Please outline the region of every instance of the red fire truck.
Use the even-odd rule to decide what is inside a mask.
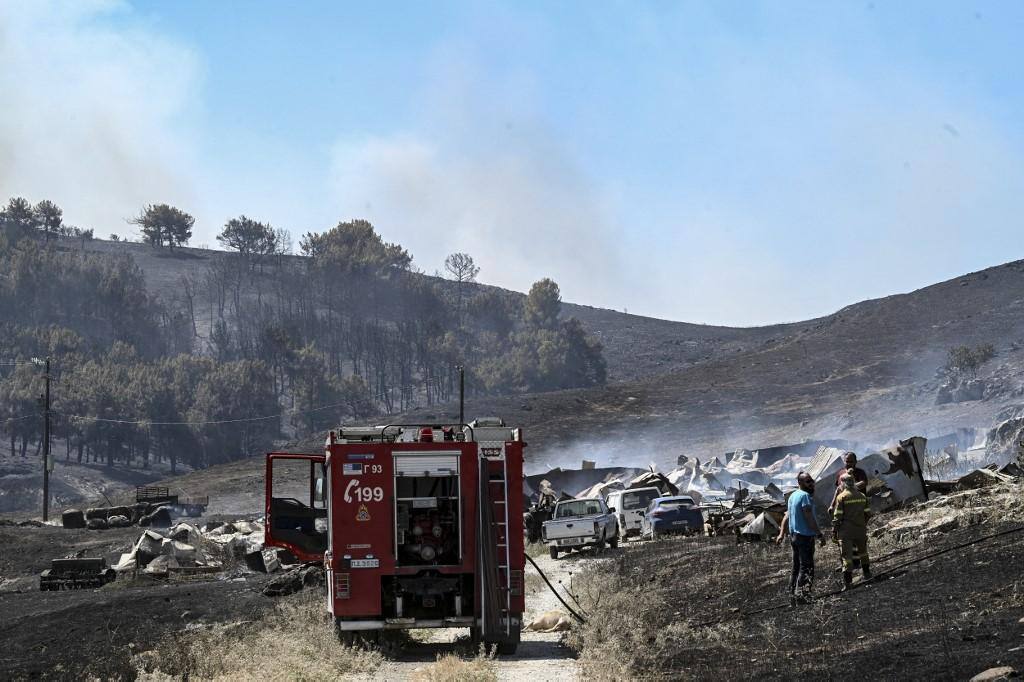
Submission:
[[[462,425],[425,424],[343,428],[329,434],[323,455],[268,454],[266,468],[266,545],[289,549],[299,560],[324,562],[328,587],[327,606],[342,637],[372,636],[389,629],[452,627],[470,628],[474,639],[495,645],[499,653],[513,654],[518,644],[524,607],[522,510],[523,443],[521,429],[507,427],[500,419],[483,419]]]

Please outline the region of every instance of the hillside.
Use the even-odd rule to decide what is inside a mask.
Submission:
[[[679,454],[715,455],[740,447],[756,447],[818,437],[840,437],[875,445],[916,432],[937,436],[959,427],[989,427],[999,409],[1019,401],[1024,357],[1024,261],[1015,261],[902,294],[856,303],[826,317],[801,323],[747,329],[715,327],[659,320],[564,303],[563,314],[576,316],[604,343],[610,378],[605,387],[491,398],[468,398],[468,415],[498,415],[525,428],[531,445],[528,457],[534,467],[578,464],[579,459],[595,459],[605,464],[671,464]],[[990,399],[936,406],[937,371],[951,345],[993,343],[998,356],[982,372],[997,388]],[[143,268],[152,287],[167,291],[177,277],[220,253],[187,248],[174,259],[143,245],[96,241],[91,248],[130,252]],[[456,406],[416,408],[400,419],[452,419],[457,413]],[[320,448],[320,435],[295,445],[296,449]]]
[[[680,453],[709,457],[740,447],[753,448],[817,437],[839,437],[876,444],[916,432],[935,436],[961,426],[989,427],[1001,408],[1021,401],[1024,327],[1024,261],[1015,261],[904,294],[857,303],[821,319],[787,328],[790,333],[736,353],[722,354],[697,365],[655,376],[592,389],[470,401],[467,411],[472,415],[501,414],[509,423],[522,424],[532,445],[529,458],[538,465],[578,464],[579,459],[596,459],[602,464],[671,464]],[[935,406],[939,380],[936,373],[951,345],[993,343],[997,356],[980,373],[991,389],[986,399]],[[437,410],[418,410],[407,415],[408,419],[441,417]]]
[[[734,449],[791,443],[810,438],[842,438],[873,446],[915,433],[936,437],[960,427],[991,428],[999,410],[1023,402],[1024,334],[1024,260],[980,271],[904,294],[853,304],[829,316],[802,323],[750,329],[731,329],[662,321],[565,303],[563,313],[578,316],[590,332],[603,338],[611,375],[631,377],[600,387],[467,400],[467,416],[497,415],[526,429],[530,473],[556,466],[578,466],[581,459],[597,460],[601,465],[672,466],[680,454],[712,457]],[[258,509],[261,494],[262,461],[258,455],[175,480],[184,489],[198,494],[213,493],[222,514]],[[997,355],[979,374],[987,386],[985,399],[935,405],[941,379],[937,373],[951,345],[993,343]],[[187,248],[172,256],[138,244],[95,242],[89,247],[108,252],[128,251],[142,265],[149,287],[170,295],[182,273],[197,272],[220,253]],[[458,413],[455,403],[420,408],[370,421],[452,421]],[[286,448],[301,451],[320,450],[323,434],[317,433]]]
[[[779,339],[803,327],[807,323],[748,328],[734,328],[668,321],[564,302],[561,316],[579,318],[587,331],[603,342],[609,381],[629,380],[675,370],[752,348],[772,339]],[[130,255],[144,272],[148,288],[166,299],[179,299],[183,296],[182,281],[185,276],[200,281],[210,263],[227,256],[226,252],[199,248],[157,249],[141,243],[96,240],[86,243],[85,249],[96,253]],[[209,316],[204,314],[200,303],[197,318],[199,337],[208,338],[210,330]],[[526,298],[524,294],[482,284],[472,284],[474,290],[493,290],[520,301]],[[421,277],[444,288],[454,288],[453,282],[427,275]],[[298,260],[302,256],[289,256]]]

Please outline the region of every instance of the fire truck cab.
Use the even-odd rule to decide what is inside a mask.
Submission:
[[[500,419],[480,419],[464,425],[423,424],[341,428],[329,434],[323,455],[272,453],[267,456],[266,545],[286,548],[302,561],[323,561],[327,580],[327,607],[341,636],[395,629],[447,627],[470,628],[473,639],[495,645],[499,653],[512,654],[518,645],[525,602],[523,578],[522,489],[523,443],[521,429],[507,427]]]

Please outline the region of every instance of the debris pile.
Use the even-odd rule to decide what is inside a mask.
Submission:
[[[300,566],[292,567],[269,581],[263,589],[263,594],[270,597],[284,596],[295,593],[309,587],[325,584],[325,573],[321,564],[305,564]]]
[[[60,515],[63,528],[99,530],[136,525],[143,527],[168,528],[173,524],[174,511],[170,506],[144,503],[138,503],[131,505],[89,508],[84,510],[68,509]]]
[[[219,572],[229,563],[233,565],[240,561],[251,570],[261,572],[273,572],[282,569],[282,559],[277,550],[264,549],[264,530],[261,522],[241,520],[229,523],[211,522],[200,528],[185,522],[178,523],[163,533],[153,529],[143,532],[130,552],[123,553],[114,568],[117,572],[140,571],[152,576],[165,577],[172,573],[196,573]]]
[[[679,456],[676,469],[664,475],[654,469],[600,468],[570,471],[559,469],[527,478],[523,491],[531,505],[523,521],[529,538],[539,537],[538,522],[555,501],[572,497],[607,497],[612,491],[656,487],[665,495],[689,495],[702,508],[710,535],[734,535],[743,540],[760,541],[777,536],[785,511],[786,492],[795,488],[797,472],[806,471],[816,480],[815,504],[822,511],[830,506],[838,474],[845,469],[845,456],[852,451],[831,444],[843,441],[828,441],[811,450],[808,444],[750,451],[738,450],[727,454],[725,463],[717,457],[702,461],[695,457]],[[914,436],[870,453],[856,461],[867,477],[867,491],[875,514],[925,499],[927,493],[947,493],[1002,484],[1021,478],[1024,471],[1015,463],[977,468],[952,481],[927,481],[922,470],[928,440]],[[939,516],[918,518],[909,526],[892,528],[900,532],[941,532],[951,526]],[[959,445],[974,446],[975,430],[965,428],[938,443],[959,452]]]

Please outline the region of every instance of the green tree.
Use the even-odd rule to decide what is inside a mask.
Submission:
[[[336,423],[340,409],[318,409],[340,402],[338,389],[336,383],[329,374],[321,353],[309,344],[297,352],[289,369],[289,373],[296,412],[291,419],[293,426],[310,434],[325,426]]]
[[[130,223],[139,226],[140,232],[146,242],[155,246],[162,246],[166,243],[168,247],[172,248],[176,245],[184,245],[190,240],[195,220],[193,216],[175,207],[165,204],[152,204],[144,207],[138,216],[129,220]]]
[[[53,237],[60,233],[63,213],[61,208],[49,200],[43,200],[36,204],[33,210],[36,224],[44,231],[45,241],[48,241]]]
[[[991,344],[980,344],[974,348],[964,345],[952,347],[947,352],[947,360],[944,369],[947,375],[954,379],[969,378],[975,377],[979,369],[995,356],[995,347]]]
[[[216,238],[224,247],[238,252],[250,266],[260,263],[267,257],[277,252],[279,233],[269,225],[241,215],[228,221],[221,232]]]
[[[269,369],[260,361],[240,360],[217,365],[202,377],[195,390],[195,397],[189,412],[189,422],[207,422],[193,427],[201,448],[198,464],[205,466],[230,461],[268,450],[280,430],[279,418],[267,418],[279,412],[280,408],[273,390],[273,381]]]
[[[338,389],[340,400],[345,403],[348,414],[355,420],[363,419],[376,413],[373,400],[366,382],[359,375],[351,375],[341,380]]]
[[[551,278],[545,278],[532,285],[524,306],[524,320],[527,326],[534,329],[554,329],[557,324],[561,306],[560,288]]]
[[[403,270],[408,268],[412,260],[408,252],[398,245],[384,242],[367,220],[354,220],[346,222],[339,222],[337,226],[323,233],[306,233],[299,244],[303,254],[310,257],[315,265],[327,267],[346,274],[379,274],[386,273],[390,270]]]
[[[14,226],[20,228],[28,230],[36,228],[38,224],[36,215],[33,210],[32,206],[24,197],[12,197],[3,211],[3,218]]]

